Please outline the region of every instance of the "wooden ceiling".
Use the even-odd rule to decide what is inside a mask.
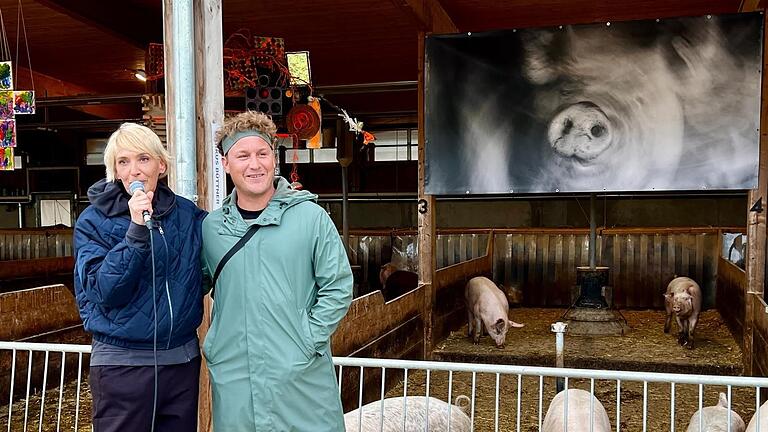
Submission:
[[[255,35],[283,37],[288,50],[310,50],[313,82],[318,86],[417,80],[417,33],[426,26],[412,10],[423,1],[443,9],[460,31],[481,31],[497,29],[546,26],[566,24],[711,14],[736,13],[744,0],[359,0],[308,0],[293,2],[254,0],[223,0],[223,19],[224,39],[243,28]],[[134,78],[128,69],[143,68],[146,46],[151,42],[162,42],[162,0],[95,1],[91,0],[21,0],[35,81],[35,89],[40,97],[88,94],[103,95],[145,92],[145,85]],[[370,112],[416,110],[416,91],[339,97],[353,111]],[[16,58],[18,0],[0,0],[0,4],[11,54]],[[18,64],[28,67],[22,39]],[[19,70],[19,85],[27,85],[28,71]],[[106,111],[98,115],[103,117],[111,115]]]

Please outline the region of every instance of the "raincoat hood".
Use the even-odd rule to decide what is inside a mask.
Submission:
[[[278,176],[274,181],[275,193],[262,213],[255,223],[262,225],[280,225],[284,212],[288,209],[294,206],[307,201],[316,202],[318,196],[307,191],[294,189],[286,179]],[[237,191],[235,188],[230,195],[225,198],[222,207],[223,217],[225,222],[220,231],[221,234],[225,234],[242,235],[247,229],[248,225],[242,218],[237,208]]]

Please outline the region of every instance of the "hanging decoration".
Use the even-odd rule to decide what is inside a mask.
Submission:
[[[14,169],[14,155],[13,148],[10,147],[6,148],[0,148],[0,170],[9,170],[9,171]]]
[[[0,62],[0,90],[6,90],[13,89],[13,81],[12,66],[12,62],[8,61]]]
[[[320,117],[317,111],[309,105],[301,104],[296,104],[291,108],[286,117],[286,126],[289,133],[296,134],[299,139],[304,140],[308,140],[318,134],[320,130]],[[308,144],[307,148],[311,148]]]
[[[10,91],[0,91],[0,120],[5,121],[15,120],[14,103],[14,93],[11,89]]]
[[[24,91],[14,91],[14,102],[13,109],[15,114],[35,114],[35,103],[34,92],[32,91],[22,90]]]
[[[323,100],[331,107],[338,112],[338,116],[342,118],[349,128],[349,131],[363,135],[363,144],[366,145],[376,140],[375,135],[363,129],[364,123],[349,115],[346,110],[335,105],[326,98],[314,97]]]
[[[17,68],[14,75],[13,64],[2,13],[0,9],[0,151],[0,170],[14,170],[14,149],[17,145],[16,124],[15,115],[31,114],[35,113],[34,77],[32,68],[23,10],[22,0],[19,0],[18,7],[17,32],[17,41],[15,61]],[[32,90],[14,90],[14,82],[18,83],[19,47],[22,36],[20,34],[23,28],[23,38],[26,52]]]
[[[15,121],[11,120],[8,120],[0,122],[0,147],[9,148],[15,147],[16,143],[16,134]]]
[[[318,124],[317,132],[313,136],[308,139],[307,143],[307,147],[313,149],[317,149],[322,147],[322,133],[321,129]],[[318,119],[322,118],[320,103],[319,99],[313,97],[309,97],[308,105],[316,112]]]

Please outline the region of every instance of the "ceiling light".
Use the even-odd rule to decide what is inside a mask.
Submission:
[[[145,82],[147,81],[147,77],[146,72],[142,69],[136,69],[131,71],[134,72],[134,77],[139,80]]]

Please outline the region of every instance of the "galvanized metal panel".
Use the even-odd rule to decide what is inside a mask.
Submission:
[[[674,275],[689,275],[700,283],[704,292],[706,306],[714,305],[716,260],[718,256],[716,230],[710,233],[702,232],[678,233],[631,232],[599,235],[597,241],[600,258],[596,264],[611,267],[610,283],[614,291],[615,300],[620,307],[641,308],[663,308],[663,299],[661,295]],[[543,231],[538,233],[499,233],[495,235],[495,247],[497,251],[494,262],[498,283],[521,286],[524,294],[524,304],[534,306],[564,306],[570,303],[570,288],[576,282],[576,267],[588,265],[588,235],[575,233],[552,233]]]
[[[68,229],[52,229],[48,230],[38,229],[33,230],[0,230],[0,260],[21,260],[43,258],[72,256],[73,252],[72,237],[72,230]]]

